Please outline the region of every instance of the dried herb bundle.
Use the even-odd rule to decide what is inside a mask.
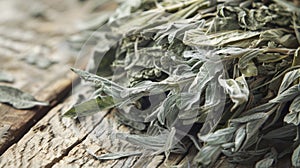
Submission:
[[[93,83],[95,87],[94,98],[72,108],[64,115],[75,117],[89,115],[104,109],[114,108],[118,109],[117,115],[121,122],[137,130],[143,131],[143,135],[118,134],[117,137],[141,146],[156,153],[186,153],[186,136],[191,139],[200,150],[194,160],[194,164],[200,167],[212,166],[221,153],[231,162],[246,164],[254,164],[258,167],[269,167],[277,163],[279,159],[291,153],[291,163],[296,167],[300,166],[300,131],[299,127],[300,121],[300,46],[300,8],[291,2],[283,1],[252,1],[192,0],[184,1],[176,0],[170,1],[136,0],[124,2],[113,16],[109,18],[106,27],[96,31],[90,40],[96,44],[93,59],[88,71],[72,69],[85,80]],[[71,46],[76,46],[87,39],[96,26],[94,25],[76,38],[70,39]],[[132,154],[123,154],[113,158],[124,157]]]

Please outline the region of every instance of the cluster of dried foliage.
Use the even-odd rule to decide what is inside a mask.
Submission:
[[[134,0],[123,2],[111,17],[103,16],[87,23],[83,32],[69,39],[70,45],[78,48],[88,38],[90,43],[95,45],[92,63],[87,71],[72,69],[85,80],[90,82],[96,87],[92,99],[73,107],[64,116],[81,117],[103,110],[113,108],[117,109],[116,115],[121,122],[140,132],[140,134],[117,134],[118,138],[126,140],[156,154],[183,153],[187,152],[187,141],[192,141],[199,151],[192,164],[202,167],[212,166],[221,154],[226,156],[229,162],[257,165],[255,167],[269,167],[276,164],[279,159],[290,155],[292,165],[296,167],[300,166],[300,131],[299,127],[300,121],[300,8],[293,2],[281,0],[250,0],[246,1],[238,0],[189,0],[185,1],[177,0]],[[141,153],[123,153],[99,156],[99,159],[113,159],[140,154]]]

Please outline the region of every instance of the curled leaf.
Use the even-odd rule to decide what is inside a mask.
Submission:
[[[237,106],[242,104],[248,101],[249,93],[248,85],[246,81],[244,76],[240,76],[234,80],[232,79],[223,79],[219,78],[219,82],[221,86],[225,89],[226,93],[229,94],[230,97],[234,104],[234,106],[230,109],[232,110],[236,108]]]
[[[297,126],[300,124],[300,96],[299,96],[295,98],[290,106],[289,111],[290,111],[284,118],[284,120],[285,122],[290,124],[291,123]]]

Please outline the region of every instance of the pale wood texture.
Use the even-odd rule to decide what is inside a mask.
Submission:
[[[69,49],[65,41],[67,36],[79,31],[78,25],[83,19],[88,17],[94,8],[95,1],[90,1],[85,3],[74,0],[67,0],[63,1],[55,0],[51,1],[41,0],[31,0],[27,1],[17,0],[1,1],[0,4],[1,13],[0,18],[0,72],[4,72],[13,76],[15,80],[14,83],[0,83],[0,85],[8,85],[22,90],[35,96],[38,100],[50,102],[50,106],[46,107],[37,107],[27,110],[17,110],[6,104],[0,104],[0,134],[5,133],[5,136],[0,136],[0,154],[4,152],[7,148],[17,141],[39,120],[54,106],[65,98],[72,87],[72,83],[77,77],[70,71],[70,67],[84,67],[89,57],[87,56],[78,61],[77,58],[78,53]],[[27,59],[33,55],[56,62],[48,68],[41,68],[35,65],[32,65],[23,60]],[[97,8],[103,11],[105,7],[108,10],[113,10],[114,6],[109,2]]]
[[[72,103],[70,98],[64,105],[60,104],[54,108],[41,120],[34,126],[30,130],[20,141],[12,146],[1,156],[0,163],[0,167],[51,167],[54,163],[58,161],[62,158],[75,146],[80,143],[93,128],[89,125],[78,124],[73,120],[69,118],[62,118],[61,111],[65,111]],[[100,113],[95,117],[89,117],[87,120],[91,123],[95,124],[99,122],[106,113]]]
[[[0,104],[0,118],[1,124],[9,125],[10,128],[5,140],[2,139],[0,145],[0,153],[2,153],[10,144],[16,140],[38,120],[45,115],[48,110],[59,101],[63,100],[62,99],[71,88],[72,82],[75,78],[75,75],[71,73],[68,67],[64,64],[58,63],[53,65],[46,70],[37,68],[37,67],[28,64],[18,58],[19,57],[7,56],[7,57],[2,55],[0,58],[0,62],[5,62],[5,64],[1,67],[7,72],[14,75],[15,79],[15,83],[11,84],[6,84],[20,89],[35,96],[38,100],[50,102],[51,105],[47,107],[36,107],[29,110],[17,110],[5,104]],[[66,61],[69,58],[65,57]]]

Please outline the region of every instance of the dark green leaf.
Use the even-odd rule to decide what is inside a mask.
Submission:
[[[70,109],[65,113],[63,115],[67,117],[78,117],[87,116],[101,111],[106,110],[115,106],[116,105],[112,97],[108,96],[104,96],[106,97],[98,97],[82,103],[78,105],[76,105]]]

